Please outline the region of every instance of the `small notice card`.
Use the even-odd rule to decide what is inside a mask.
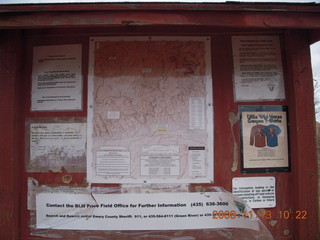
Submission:
[[[232,193],[247,202],[248,205],[252,208],[272,208],[276,206],[276,202],[275,177],[241,177],[239,178],[233,178],[232,185]]]

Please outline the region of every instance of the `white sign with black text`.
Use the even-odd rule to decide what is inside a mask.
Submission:
[[[227,192],[205,192],[187,193],[182,193],[124,194],[91,194],[41,193],[36,196],[36,228],[41,229],[106,230],[156,230],[201,229],[228,228],[241,228],[250,229],[258,231],[259,227],[259,219],[251,209],[240,199]]]
[[[285,97],[283,74],[280,40],[278,36],[233,36],[232,39],[233,54],[234,70],[234,81],[235,101],[266,100],[284,99]]]
[[[71,45],[37,46],[33,48],[33,59],[32,82],[32,98],[31,111],[47,111],[70,110],[82,110],[82,48],[81,44],[74,44]]]
[[[247,202],[248,205],[252,208],[272,208],[276,206],[276,199],[275,178],[273,177],[242,177],[238,178],[233,178],[232,185],[232,193]]]

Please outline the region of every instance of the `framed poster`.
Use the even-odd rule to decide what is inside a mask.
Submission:
[[[90,39],[90,64],[88,88],[88,128],[87,177],[89,182],[108,183],[182,183],[213,182],[213,120],[212,87],[210,55],[210,37],[95,37]]]
[[[243,173],[274,172],[285,172],[290,171],[289,150],[289,142],[287,122],[287,106],[240,106],[239,109],[241,126],[240,124],[241,134],[241,160],[242,164],[241,169],[242,174]]]
[[[279,36],[233,36],[232,39],[234,73],[234,87],[235,101],[260,101],[285,99],[285,95],[282,62],[280,42]]]

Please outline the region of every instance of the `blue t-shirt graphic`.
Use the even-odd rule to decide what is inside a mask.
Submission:
[[[264,132],[267,138],[267,146],[271,147],[275,147],[278,146],[278,136],[281,132],[281,130],[278,126],[274,125],[269,125],[263,129]]]

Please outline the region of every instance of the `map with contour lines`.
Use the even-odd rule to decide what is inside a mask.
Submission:
[[[142,37],[138,38],[91,38],[91,80],[89,76],[88,136],[92,137],[89,141],[88,160],[88,171],[94,182],[144,182],[152,180],[154,182],[169,182],[173,179],[185,179],[181,182],[191,182],[193,178],[201,182],[208,180],[208,166],[212,166],[208,159],[208,144],[212,144],[212,137],[208,133],[208,125],[213,124],[212,113],[212,101],[210,63],[207,59],[209,38],[167,38]]]

